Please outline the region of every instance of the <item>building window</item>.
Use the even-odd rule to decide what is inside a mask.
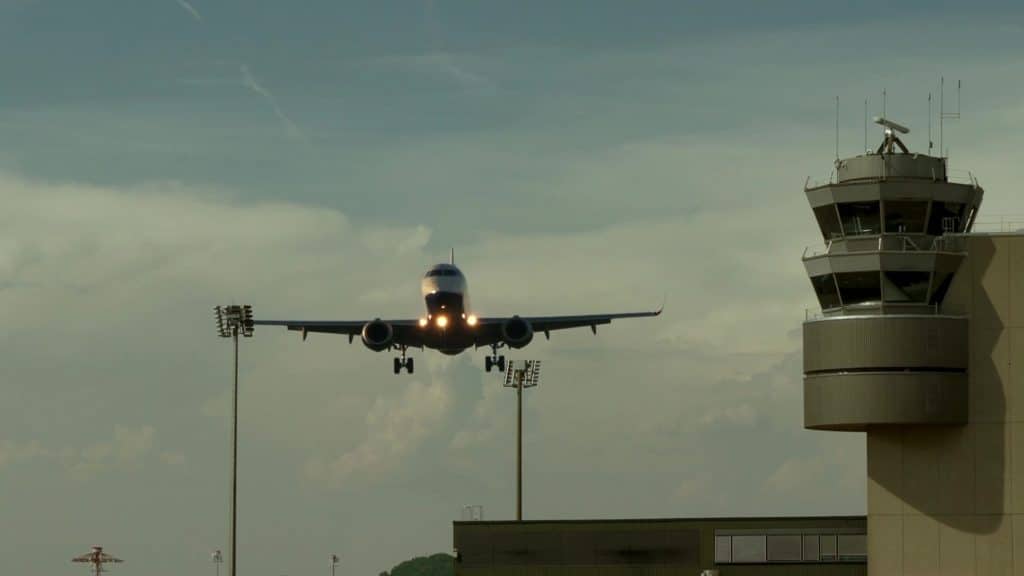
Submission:
[[[715,536],[715,562],[722,564],[732,562],[732,536]]]
[[[864,235],[876,235],[880,233],[880,213],[879,202],[860,202],[840,203],[836,205],[842,225],[845,236]]]
[[[803,535],[803,559],[806,561],[812,561],[816,562],[820,560],[819,555],[819,548],[818,544],[819,540],[819,536],[815,534],[816,535]]]
[[[841,307],[841,304],[833,275],[829,274],[825,275],[811,277],[812,285],[819,300],[822,309],[825,310]]]
[[[839,218],[834,204],[828,204],[830,205],[820,206],[813,209],[816,218],[823,236],[826,241],[842,236],[842,229],[840,225]]]
[[[836,547],[837,549],[836,539],[836,535],[832,534],[833,535],[820,535],[819,548],[821,561],[833,561],[837,560]]]
[[[937,280],[937,284],[929,300],[929,304],[939,304],[943,301],[953,279],[953,273],[946,273]]]
[[[715,563],[720,564],[838,563],[867,563],[866,534],[840,528],[834,529],[756,530],[715,530]]]
[[[732,536],[732,563],[765,563],[767,560],[766,539],[765,535],[740,535]]]
[[[924,303],[927,299],[930,282],[930,273],[921,271],[885,271],[884,298],[886,302],[907,303]]]
[[[866,540],[866,535],[858,534],[840,534],[838,537],[838,556],[840,560],[857,560],[866,559],[867,555]]]
[[[885,232],[889,234],[905,233],[912,234],[919,234],[925,232],[925,221],[928,203],[923,201],[886,201],[884,205],[885,215]]]
[[[798,562],[802,560],[802,537],[798,534],[790,535],[767,535],[767,558],[769,562]]]
[[[927,233],[934,236],[940,235],[944,233],[963,231],[963,226],[967,223],[963,222],[964,204],[947,202],[934,201],[932,204],[931,213],[928,220]]]
[[[839,273],[835,275],[842,304],[846,306],[863,303],[880,301],[881,297],[880,274],[876,271],[870,272],[859,272]]]

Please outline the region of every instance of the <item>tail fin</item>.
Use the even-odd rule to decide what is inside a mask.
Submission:
[[[455,265],[454,248],[450,248],[450,264],[454,266]]]

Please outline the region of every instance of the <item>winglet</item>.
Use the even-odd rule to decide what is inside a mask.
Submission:
[[[450,264],[454,266],[455,264],[454,251],[454,247],[450,248]]]
[[[665,307],[667,300],[667,291],[663,296],[663,300],[661,304],[657,310],[655,311],[655,315],[660,315],[663,311]]]

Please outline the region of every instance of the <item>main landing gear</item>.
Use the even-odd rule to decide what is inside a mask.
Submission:
[[[404,367],[410,375],[414,370],[414,359],[406,356],[406,346],[401,346],[401,356],[394,358],[394,365],[393,363],[394,374],[399,374]]]
[[[496,366],[500,372],[504,372],[506,367],[505,356],[496,354],[500,344],[491,345],[493,355],[485,357],[485,369],[487,372],[491,372],[492,368]]]

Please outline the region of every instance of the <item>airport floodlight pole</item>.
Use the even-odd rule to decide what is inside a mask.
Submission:
[[[540,384],[540,360],[535,360],[521,361],[522,367],[516,369],[514,361],[509,361],[505,371],[504,387],[515,388],[517,393],[517,446],[516,469],[517,480],[516,511],[516,521],[522,521],[522,405],[523,389],[535,387]]]
[[[335,569],[338,564],[340,560],[338,555],[332,553],[330,556],[330,560],[331,576],[335,576]]]
[[[248,305],[215,306],[218,334],[222,338],[232,338],[234,346],[234,363],[232,413],[232,468],[231,491],[230,554],[229,572],[230,576],[236,576],[237,556],[237,539],[236,535],[237,511],[237,456],[238,414],[238,379],[239,335],[250,338],[253,334],[253,326],[252,307]]]
[[[223,556],[221,550],[217,549],[212,555],[212,561],[215,565],[215,572],[216,576],[219,576],[219,572],[220,566],[223,562]]]

